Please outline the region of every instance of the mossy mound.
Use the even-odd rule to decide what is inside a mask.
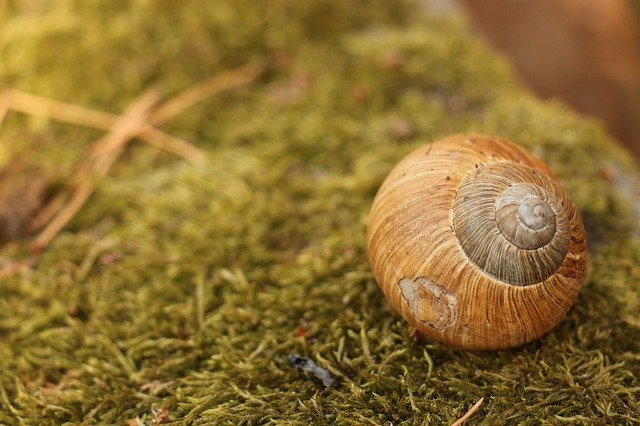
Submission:
[[[447,424],[460,417],[482,396],[486,400],[471,422],[487,424],[594,423],[635,424],[640,417],[640,246],[635,200],[616,183],[633,172],[631,162],[596,124],[556,104],[537,101],[516,82],[507,66],[473,37],[461,21],[428,16],[413,1],[269,1],[92,2],[87,1],[11,2],[0,7],[1,85],[117,113],[152,84],[163,88],[168,97],[211,75],[252,61],[266,64],[267,71],[255,84],[208,99],[165,125],[163,130],[191,141],[208,152],[210,163],[199,168],[139,143],[129,149],[70,226],[40,258],[36,266],[0,284],[0,424],[122,424],[137,417],[142,423],[245,424]],[[587,282],[570,314],[548,335],[523,347],[494,353],[455,350],[414,338],[411,329],[383,298],[368,267],[364,235],[368,211],[378,186],[395,163],[419,145],[452,133],[470,131],[493,134],[518,142],[545,160],[559,177],[583,214],[592,249]],[[99,132],[10,114],[0,130],[0,141],[11,150],[23,142],[48,142],[52,166],[72,163]],[[289,366],[288,354],[305,354],[334,375],[337,385],[329,389]],[[24,252],[11,244],[0,251],[3,262]]]

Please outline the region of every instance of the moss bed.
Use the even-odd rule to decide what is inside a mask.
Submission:
[[[637,192],[630,186],[633,164],[598,124],[555,103],[537,101],[514,77],[507,64],[478,41],[459,17],[431,16],[413,1],[257,1],[253,0],[185,1],[15,1],[0,4],[0,85],[118,114],[151,85],[162,88],[167,99],[201,80],[245,63],[260,63],[266,70],[255,83],[209,98],[162,126],[165,132],[187,139],[207,152],[209,163],[199,167],[135,141],[68,227],[38,259],[38,264],[0,282],[0,424],[87,424],[450,424],[484,396],[470,424],[640,424],[640,247]],[[420,145],[455,132],[492,133],[525,146],[550,164],[582,212],[590,242],[589,274],[579,298],[565,319],[545,337],[517,349],[495,352],[456,351],[419,338],[386,302],[373,279],[366,257],[365,232],[368,211],[377,188],[396,161]],[[1,153],[29,150],[62,179],[101,132],[10,112],[0,130]],[[329,389],[287,363],[289,353],[303,354],[331,372],[337,384]],[[30,256],[26,243],[11,243],[0,249],[1,263]]]

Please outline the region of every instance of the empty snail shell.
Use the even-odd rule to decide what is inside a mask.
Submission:
[[[424,334],[447,345],[472,349],[500,349],[520,345],[541,336],[562,319],[578,294],[585,276],[587,249],[584,228],[577,210],[549,168],[540,160],[512,143],[481,135],[455,135],[418,149],[403,159],[389,174],[374,199],[367,228],[369,258],[375,277],[386,297],[400,314]]]

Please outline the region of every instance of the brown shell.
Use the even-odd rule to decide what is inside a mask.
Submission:
[[[367,235],[370,262],[375,276],[386,297],[403,317],[425,334],[448,345],[472,349],[500,349],[520,345],[541,336],[562,319],[578,294],[585,275],[587,250],[584,228],[577,210],[549,168],[540,160],[512,143],[481,135],[455,135],[418,149],[403,159],[389,174],[376,195],[368,222]]]

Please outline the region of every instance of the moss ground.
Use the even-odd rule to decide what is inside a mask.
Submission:
[[[255,84],[208,99],[163,126],[165,131],[191,141],[208,152],[209,164],[198,168],[138,142],[131,146],[77,217],[31,269],[0,282],[0,424],[121,424],[137,420],[144,424],[448,424],[463,415],[481,396],[486,399],[471,424],[640,424],[640,248],[637,201],[621,184],[634,166],[597,124],[557,104],[540,102],[521,87],[503,61],[472,37],[462,20],[429,16],[411,1],[180,1],[14,1],[0,4],[0,85],[117,113],[152,84],[161,87],[168,97],[211,75],[248,62],[265,63],[267,71]],[[379,184],[397,161],[420,144],[464,130],[493,134],[515,141],[542,157],[557,174],[584,215],[592,252],[585,286],[570,314],[548,335],[521,348],[491,353],[454,350],[417,338],[383,298],[368,267],[364,237],[368,210]],[[0,130],[4,150],[33,150],[62,176],[99,132],[11,113]],[[328,389],[289,365],[286,358],[292,351],[308,356],[334,375],[337,387]],[[0,250],[0,261],[27,255],[23,245],[9,244]]]

